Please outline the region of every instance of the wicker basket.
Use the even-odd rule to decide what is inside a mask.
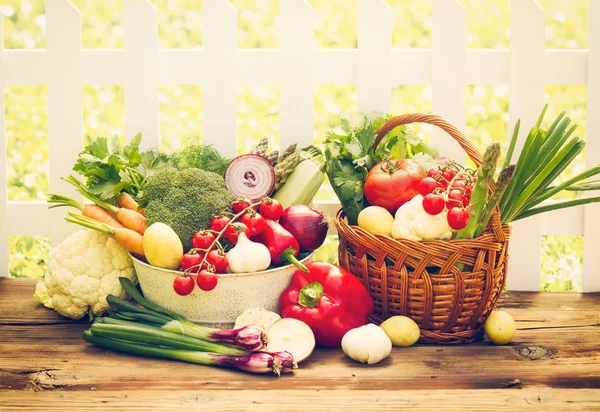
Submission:
[[[508,242],[511,230],[509,225],[501,225],[499,214],[496,210],[483,235],[475,239],[442,241],[438,240],[422,241],[396,240],[386,236],[373,235],[358,227],[348,225],[341,209],[335,218],[340,240],[339,251],[339,264],[361,279],[375,301],[375,308],[370,320],[377,323],[396,315],[405,315],[416,321],[421,329],[420,343],[458,344],[474,342],[482,337],[484,322],[495,306],[502,291],[506,279]],[[391,118],[377,130],[376,146],[389,131],[398,126],[417,122],[431,124],[441,128],[454,138],[478,167],[481,162],[481,155],[473,145],[459,130],[439,116],[424,114],[407,114]]]

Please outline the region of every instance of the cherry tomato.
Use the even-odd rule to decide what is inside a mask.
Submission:
[[[215,234],[208,231],[200,231],[195,233],[192,239],[192,244],[193,248],[207,250],[212,244],[216,238]]]
[[[200,267],[198,266],[202,261],[204,259],[204,255],[200,253],[187,253],[183,255],[183,256],[180,262],[180,268],[185,271],[192,267],[195,267],[189,271],[197,274],[200,270]]]
[[[239,235],[240,233],[244,232],[249,239],[250,237],[250,230],[246,224],[239,222],[237,222],[230,225],[226,230],[225,235],[228,240],[235,245],[238,241]]]
[[[229,217],[225,216],[214,216],[210,223],[210,228],[216,232],[220,232],[231,220]]]
[[[469,201],[468,201],[467,197],[463,195],[462,191],[459,189],[453,189],[449,191],[448,196],[448,201],[446,202],[446,206],[449,210],[453,208],[462,206],[464,207],[468,206]]]
[[[259,211],[263,218],[272,220],[277,221],[281,216],[283,212],[283,208],[281,203],[277,199],[266,198],[262,200],[262,201],[259,207]]]
[[[441,188],[441,186],[434,178],[430,177],[425,177],[420,181],[418,189],[420,194],[423,196],[425,196],[430,193],[432,193],[435,189],[439,187]]]
[[[218,278],[216,274],[205,269],[204,269],[198,273],[197,278],[197,283],[200,289],[204,291],[209,291],[213,290],[216,286],[218,282]]]
[[[190,276],[179,276],[174,279],[173,286],[174,289],[177,294],[183,296],[189,295],[193,290],[195,286],[194,279]]]
[[[237,214],[241,212],[252,204],[252,202],[249,198],[245,197],[239,197],[233,202],[232,206],[233,214]]]
[[[432,215],[436,215],[440,213],[444,210],[445,205],[445,201],[441,195],[433,194],[427,194],[423,199],[422,204],[424,209],[428,214]]]
[[[253,212],[248,212],[241,216],[240,222],[244,224],[249,228],[250,232],[250,236],[253,237],[261,233],[265,226],[265,222],[263,217],[259,213]]]
[[[452,189],[460,189],[464,190],[467,186],[466,182],[463,180],[456,180],[452,183],[451,188]]]
[[[446,182],[448,183],[452,181],[455,176],[455,172],[452,169],[448,168],[446,170],[442,171],[442,175]]]
[[[427,172],[427,176],[435,179],[438,180],[438,178],[442,175],[442,171],[437,168],[432,168]]]
[[[214,266],[216,273],[226,273],[227,268],[228,266],[228,262],[227,257],[224,252],[216,249],[212,249],[207,255],[206,260],[210,265]]]
[[[469,214],[467,210],[456,207],[449,210],[447,216],[447,220],[450,227],[455,230],[460,230],[466,227],[468,223],[469,219]]]
[[[379,163],[370,170],[367,176],[364,186],[364,194],[370,204],[386,208],[390,213],[394,214],[399,207],[410,200],[419,193],[418,189],[420,181],[426,177],[426,172],[417,162],[407,159],[391,159]]]

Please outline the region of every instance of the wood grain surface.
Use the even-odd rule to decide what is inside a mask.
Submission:
[[[287,410],[327,411],[342,407],[352,411],[365,410],[461,410],[600,410],[600,294],[579,294],[505,293],[499,305],[516,319],[518,330],[515,340],[509,346],[494,346],[484,342],[463,346],[418,345],[408,348],[395,348],[389,358],[377,365],[365,366],[349,360],[340,350],[319,348],[294,374],[280,377],[256,375],[171,361],[151,359],[116,353],[87,345],[80,337],[89,324],[86,320],[74,321],[64,318],[38,304],[32,297],[35,284],[32,280],[0,278],[0,410],[77,410],[124,409]]]

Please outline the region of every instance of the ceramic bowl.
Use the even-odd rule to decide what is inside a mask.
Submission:
[[[231,328],[240,314],[249,307],[261,307],[270,311],[279,312],[279,299],[281,294],[290,284],[293,273],[297,270],[295,266],[289,265],[258,272],[235,274],[218,274],[219,281],[216,288],[209,292],[203,291],[197,287],[190,295],[180,296],[173,290],[173,280],[183,272],[163,269],[151,265],[132,256],[134,265],[143,294],[150,301],[185,317],[195,322],[208,326],[220,328]],[[312,253],[300,261],[305,264],[312,260]]]

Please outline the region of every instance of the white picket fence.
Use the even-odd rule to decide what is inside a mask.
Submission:
[[[156,8],[148,0],[124,0],[124,50],[82,50],[80,12],[67,0],[46,0],[47,50],[4,50],[0,41],[0,148],[6,148],[4,117],[4,84],[46,84],[48,92],[49,166],[49,191],[72,193],[72,188],[58,178],[69,173],[82,143],[82,84],[124,84],[125,98],[126,136],[130,138],[139,132],[143,133],[146,148],[159,144],[158,84],[202,84],[203,139],[225,155],[235,155],[236,129],[236,86],[240,84],[278,84],[280,88],[280,133],[282,147],[293,142],[310,144],[313,134],[313,84],[356,84],[360,111],[390,111],[390,87],[397,85],[431,84],[433,91],[433,112],[447,118],[461,130],[465,130],[465,84],[505,84],[510,86],[510,131],[518,117],[522,120],[522,132],[530,129],[542,108],[544,84],[588,84],[587,165],[600,165],[600,0],[589,1],[589,50],[545,50],[545,11],[533,0],[511,0],[510,49],[466,49],[466,10],[457,0],[433,0],[432,49],[392,49],[392,11],[385,0],[359,0],[358,49],[315,49],[314,44],[314,14],[308,0],[280,0],[281,49],[237,49],[237,12],[227,0],[202,0],[203,49],[158,49]],[[600,291],[600,205],[593,205],[531,218],[516,224],[512,240],[508,288],[515,290],[540,290],[540,244],[542,234],[581,234],[585,235],[584,291]],[[63,222],[64,211],[48,210],[44,202],[6,202],[5,153],[2,149],[0,156],[0,276],[8,274],[8,235],[50,235],[54,245],[74,229]],[[434,129],[433,141],[448,157],[463,158],[463,152],[442,132]],[[333,213],[340,205],[320,202],[320,209]],[[3,32],[0,18],[0,40]]]

